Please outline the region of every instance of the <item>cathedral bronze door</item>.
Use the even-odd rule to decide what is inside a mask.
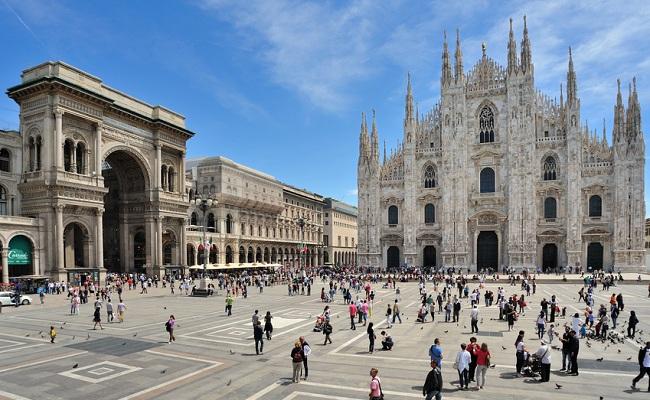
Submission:
[[[400,253],[399,248],[395,246],[392,246],[388,248],[387,253],[387,267],[390,268],[398,268],[400,265]]]
[[[544,272],[553,271],[557,268],[557,259],[558,253],[557,246],[552,243],[546,243],[543,248],[542,267]]]
[[[587,251],[587,267],[588,271],[599,270],[597,269],[602,269],[603,265],[603,247],[599,242],[593,242],[588,244]]]
[[[423,250],[423,261],[422,266],[426,268],[431,267],[435,267],[436,265],[436,250],[434,246],[425,246]]]
[[[491,268],[498,271],[498,237],[494,231],[481,231],[477,239],[477,270],[480,271],[483,269]]]

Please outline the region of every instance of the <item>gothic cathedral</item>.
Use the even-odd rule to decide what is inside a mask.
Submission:
[[[501,270],[505,267],[552,270],[564,266],[636,272],[644,267],[644,143],[635,81],[630,85],[627,110],[623,104],[620,83],[614,108],[612,146],[607,143],[604,125],[602,137],[581,123],[577,83],[570,49],[569,54],[565,101],[561,86],[559,103],[535,89],[529,37],[524,17],[523,39],[518,55],[511,20],[508,47],[507,67],[500,66],[483,51],[482,57],[468,73],[464,72],[459,33],[456,40],[455,65],[452,71],[446,36],[442,53],[441,97],[438,103],[423,116],[415,110],[410,78],[407,87],[402,143],[380,161],[378,134],[374,114],[370,134],[363,114],[359,143],[358,174],[359,236],[358,245],[359,265],[387,267],[408,266],[469,268],[474,271],[490,268]]]

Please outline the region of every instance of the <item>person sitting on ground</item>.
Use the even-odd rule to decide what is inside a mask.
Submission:
[[[384,331],[381,331],[382,340],[381,341],[382,346],[382,350],[389,351],[391,351],[393,346],[394,346],[394,342],[391,336]]]

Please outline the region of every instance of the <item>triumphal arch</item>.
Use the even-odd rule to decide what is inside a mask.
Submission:
[[[163,107],[150,105],[106,85],[98,78],[62,62],[47,62],[22,72],[22,83],[7,90],[7,94],[20,105],[20,128],[23,144],[22,178],[19,187],[22,215],[39,219],[45,236],[41,272],[58,279],[73,280],[89,276],[99,279],[104,272],[134,272],[161,273],[166,268],[179,267],[185,259],[185,231],[188,203],[185,193],[185,176],[184,165],[187,140],[194,134],[186,129],[184,116]]]

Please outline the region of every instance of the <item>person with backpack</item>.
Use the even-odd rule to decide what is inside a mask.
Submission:
[[[331,344],[332,342],[330,336],[333,330],[333,328],[329,320],[325,319],[324,325],[323,328],[323,334],[325,335],[324,346],[329,342]]]
[[[638,376],[634,378],[631,386],[632,390],[637,390],[636,383],[640,381],[647,374],[649,378],[648,388],[648,392],[650,392],[650,341],[648,341],[645,346],[639,350],[638,356],[638,360],[640,368],[640,372]]]
[[[298,383],[302,372],[303,363],[302,348],[300,341],[299,340],[294,343],[294,347],[291,352],[290,356],[292,360],[293,378],[293,383]]]
[[[371,378],[370,387],[369,400],[383,400],[384,398],[383,392],[381,386],[380,378],[378,376],[378,368],[371,368],[370,373]]]
[[[440,368],[442,367],[443,351],[440,344],[440,340],[439,338],[435,338],[434,343],[430,348],[429,350],[429,354],[431,361],[435,361],[437,366]]]
[[[169,343],[171,343],[176,340],[175,339],[174,333],[174,329],[176,325],[176,321],[174,315],[170,315],[170,316],[168,320],[165,324],[165,330],[168,332],[169,336]]]

